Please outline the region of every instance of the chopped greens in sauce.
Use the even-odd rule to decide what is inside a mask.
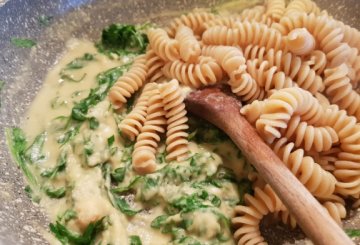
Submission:
[[[67,54],[65,59],[58,63],[56,72],[47,79],[49,86],[41,92],[42,100],[36,101],[29,113],[29,120],[32,124],[24,131],[19,128],[6,128],[7,142],[14,159],[24,174],[29,185],[25,190],[33,200],[48,208],[51,220],[50,230],[54,237],[63,244],[118,244],[126,241],[131,245],[149,244],[149,237],[161,244],[234,244],[231,234],[230,220],[233,216],[233,206],[243,202],[243,196],[247,193],[251,193],[251,183],[244,177],[252,170],[232,142],[222,131],[210,124],[194,117],[190,116],[189,126],[190,154],[189,158],[181,162],[167,162],[164,137],[156,154],[157,169],[153,174],[139,175],[132,168],[132,155],[135,144],[122,137],[117,125],[132,110],[138,96],[133,96],[122,110],[114,112],[107,97],[109,89],[130,67],[134,56],[145,51],[148,41],[144,31],[148,26],[137,26],[114,24],[103,30],[101,41],[96,46],[83,44],[86,48],[82,48],[81,43]],[[115,54],[125,59],[111,59],[108,54]],[[68,81],[63,83],[52,83],[60,79]],[[82,82],[78,83],[80,77]]]
[[[22,48],[30,48],[36,45],[36,41],[32,40],[33,39],[23,38],[12,38],[11,41],[12,44],[17,47]]]

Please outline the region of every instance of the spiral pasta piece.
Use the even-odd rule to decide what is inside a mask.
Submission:
[[[245,73],[241,75],[241,77],[235,80],[229,80],[228,83],[230,86],[233,93],[239,96],[240,96],[242,101],[251,102],[255,100],[263,99],[265,96],[264,90],[261,89],[257,83],[254,78],[252,78],[249,74]]]
[[[287,143],[287,138],[282,138],[275,141],[272,145],[273,150],[291,171],[299,180],[314,196],[321,197],[329,197],[334,193],[335,189],[335,185],[337,182],[334,176],[330,173],[322,169],[320,165],[315,162],[312,157],[308,156],[304,156],[304,149],[298,149],[293,151],[294,147],[294,143]]]
[[[354,48],[351,49],[351,54],[347,62],[348,68],[349,68],[349,72],[348,75],[351,80],[352,85],[355,89],[359,87],[360,77],[360,55],[358,49]]]
[[[332,145],[338,142],[338,137],[334,129],[328,126],[320,127],[315,127],[305,122],[302,122],[299,116],[294,116],[289,120],[287,129],[281,134],[285,137],[294,143],[296,147],[303,147],[305,151],[314,150],[318,152],[327,151],[331,149]]]
[[[124,120],[120,123],[119,128],[121,130],[122,134],[128,138],[132,141],[134,141],[137,136],[140,132],[143,126],[146,119],[148,103],[149,101],[149,96],[152,92],[152,90],[156,88],[156,84],[154,83],[149,83],[145,85],[141,95],[139,97],[137,101],[133,110],[126,116]]]
[[[146,65],[148,69],[148,78],[150,83],[152,82],[156,82],[162,78],[164,76],[162,70],[161,70],[165,63],[151,48],[146,52]]]
[[[319,163],[323,169],[332,172],[335,170],[335,163],[338,159],[338,153],[342,151],[341,150],[339,147],[334,147],[330,149],[331,150],[321,152],[313,151],[307,151],[306,154],[314,158],[315,162]]]
[[[327,58],[330,62],[329,61],[329,66],[335,66],[339,65],[343,63],[349,58],[351,50],[349,44],[342,42],[344,33],[341,27],[337,27],[337,23],[333,20],[324,15],[318,16],[312,14],[308,15],[304,13],[300,14],[286,16],[281,19],[279,23],[274,23],[271,27],[280,31],[283,35],[287,35],[291,31],[297,28],[306,28],[315,38],[320,50],[321,50],[325,53]]]
[[[306,28],[297,28],[293,30],[287,35],[287,46],[290,51],[296,55],[305,55],[309,54],[314,50],[315,46],[315,40],[313,36],[308,32]]]
[[[259,62],[267,61],[269,67],[277,66],[277,70],[282,72],[293,81],[300,87],[307,90],[313,94],[315,94],[320,91],[323,91],[324,85],[321,77],[317,75],[315,70],[311,69],[309,64],[307,62],[303,62],[301,58],[289,52],[285,52],[281,50],[276,51],[273,49],[267,50],[263,47],[256,45],[250,45],[245,49],[244,54],[245,58],[253,60],[258,58]]]
[[[165,76],[169,78],[174,78],[178,80],[185,85],[195,88],[200,88],[200,87],[214,84],[220,81],[223,77],[223,73],[222,69],[218,63],[213,58],[200,56],[196,64],[191,64],[185,63],[179,60],[171,62],[166,63],[162,70]]]
[[[205,23],[216,18],[215,15],[207,12],[193,12],[195,13],[190,13],[186,15],[182,15],[178,18],[175,18],[166,29],[166,30],[170,37],[175,37],[176,31],[178,27],[178,26],[183,25],[187,26],[191,28],[195,34],[201,36],[205,29]]]
[[[208,22],[204,23],[204,27],[207,29],[208,29],[215,26],[223,26],[231,28],[235,28],[236,25],[235,24],[239,21],[241,21],[241,18],[233,16],[228,16],[224,17],[219,17],[212,20]]]
[[[259,133],[267,142],[271,143],[276,138],[280,138],[281,136],[280,129],[286,129],[289,121],[293,115],[299,115],[301,119],[311,124],[321,123],[324,115],[324,110],[317,100],[309,92],[299,88],[284,88],[273,93],[266,102],[263,109],[263,113],[256,122],[256,127]]]
[[[230,79],[235,80],[240,78],[242,74],[246,71],[246,67],[245,60],[243,56],[242,51],[239,49],[234,47],[224,46],[205,46],[202,50],[202,54],[205,56],[209,56],[215,59],[221,66],[225,71],[228,75]]]
[[[260,222],[264,216],[270,213],[278,212],[285,209],[285,207],[281,201],[274,192],[268,184],[262,189],[255,187],[254,192],[254,196],[247,194],[244,197],[246,206],[237,205],[234,209],[236,214],[234,218],[232,218],[232,222],[235,227],[234,238],[239,245],[244,244],[266,244],[261,234],[260,229]]]
[[[146,79],[147,75],[148,69],[146,65],[146,60],[145,55],[140,55],[135,59],[133,64],[129,71],[119,78],[115,84],[110,88],[109,93],[109,98],[115,109],[120,108],[127,100],[129,98],[137,91],[142,87]]]
[[[156,169],[156,161],[155,154],[157,150],[158,143],[160,140],[160,134],[165,132],[166,119],[165,118],[166,113],[164,109],[163,101],[158,88],[151,90],[149,96],[147,112],[146,120],[140,134],[138,135],[137,140],[134,146],[134,150],[132,156],[132,163],[134,170],[140,174],[145,174],[154,172]]]
[[[180,55],[181,59],[187,62],[191,63],[195,63],[201,53],[201,49],[200,44],[195,37],[193,31],[189,27],[182,25],[177,28],[175,38],[179,43],[179,47]]]
[[[267,0],[267,6],[266,15],[271,17],[274,21],[279,21],[284,14],[285,12],[285,0]]]
[[[203,37],[203,43],[209,45],[219,45],[236,46],[245,47],[252,44],[266,47],[267,50],[273,48],[276,50],[278,50],[285,47],[285,40],[283,36],[275,30],[263,24],[252,22],[244,21],[246,22],[237,22],[235,28],[230,28],[223,26],[215,26],[208,29],[204,32]]]
[[[339,66],[331,69],[326,69],[324,73],[325,77],[324,83],[326,88],[325,92],[330,98],[330,102],[338,104],[341,109],[345,109],[349,115],[355,116],[360,121],[360,96],[357,92],[353,90],[351,85],[350,80],[347,76],[348,72],[348,67],[344,64]]]
[[[257,84],[266,91],[268,91],[272,89],[276,89],[278,90],[284,88],[294,87],[295,85],[291,79],[291,78],[287,77],[284,72],[277,72],[278,68],[275,66],[270,67],[268,63],[270,62],[264,61],[260,63],[259,60],[255,59],[256,60],[248,60],[247,63],[247,70],[252,77],[256,80]]]
[[[179,51],[179,43],[177,40],[169,38],[169,37],[165,30],[164,30],[160,28],[156,28],[156,29],[153,28],[148,31],[148,38],[152,48],[157,55],[162,59],[165,61],[172,61],[176,60],[180,58]]]
[[[164,108],[166,112],[167,123],[166,142],[166,153],[167,151],[166,159],[169,161],[175,160],[180,161],[187,159],[189,150],[188,145],[188,139],[187,141],[188,133],[185,131],[188,129],[186,113],[184,101],[184,97],[181,92],[178,81],[174,78],[173,80],[160,86],[160,92],[163,98]]]
[[[313,1],[309,0],[292,0],[288,5],[285,11],[285,15],[289,16],[294,15],[301,13],[310,13],[319,14],[320,12],[320,10],[317,5]]]
[[[326,54],[320,50],[315,50],[310,53],[310,58],[308,62],[312,70],[313,69],[316,73],[318,75],[322,75],[326,67],[327,63]]]
[[[246,118],[248,122],[254,125],[256,121],[257,120],[258,120],[263,113],[266,100],[256,100],[249,104],[248,104],[244,106],[240,109],[240,113]]]

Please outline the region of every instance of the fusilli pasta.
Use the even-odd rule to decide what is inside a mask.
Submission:
[[[271,17],[274,21],[279,21],[284,14],[285,10],[285,0],[267,0],[267,4],[266,15]]]
[[[109,98],[112,103],[113,107],[116,109],[120,108],[127,100],[129,98],[137,91],[142,87],[146,79],[147,75],[148,69],[146,65],[146,60],[145,55],[140,55],[135,59],[133,64],[129,71],[119,78],[115,84],[110,88],[109,94]]]
[[[293,30],[287,35],[287,46],[290,51],[296,55],[306,55],[312,52],[315,47],[315,40],[313,36],[308,32],[306,28],[297,28]]]
[[[189,27],[182,25],[177,28],[176,32],[175,39],[178,40],[180,47],[179,45],[180,56],[185,62],[194,63],[195,63],[201,53],[201,48],[200,44],[195,37],[193,32]]]
[[[157,29],[151,29],[148,31],[148,35],[149,41],[153,50],[159,57],[165,61],[173,61],[179,59],[179,43],[177,40],[169,38],[168,34],[164,30],[160,28],[155,28]]]
[[[166,140],[166,153],[167,151],[166,159],[170,161],[173,160],[181,161],[187,159],[189,150],[188,147],[188,141],[187,139],[188,135],[186,131],[188,129],[186,113],[184,101],[184,97],[181,92],[178,81],[174,79],[173,80],[160,86],[160,92],[163,98],[164,108],[166,112],[167,123]]]
[[[163,76],[162,70],[161,70],[165,63],[164,62],[159,56],[157,56],[155,52],[150,48],[147,52],[146,55],[146,65],[148,69],[148,78],[149,82],[156,82],[162,78]]]

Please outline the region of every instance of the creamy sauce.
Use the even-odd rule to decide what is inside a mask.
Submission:
[[[32,169],[39,175],[47,170],[56,168],[60,163],[66,163],[64,168],[52,177],[39,177],[43,190],[49,187],[55,189],[64,188],[66,194],[61,197],[52,197],[45,191],[40,191],[40,205],[44,207],[53,223],[58,221],[72,231],[81,234],[87,229],[88,225],[106,217],[106,227],[96,235],[96,244],[128,244],[131,236],[137,235],[143,244],[234,244],[228,220],[234,215],[233,208],[241,199],[236,182],[230,178],[226,179],[226,168],[232,169],[232,173],[237,180],[246,176],[251,170],[232,143],[227,140],[204,144],[190,142],[191,158],[183,162],[166,163],[163,159],[164,146],[159,147],[158,172],[144,176],[138,176],[131,168],[131,145],[119,136],[117,124],[127,114],[126,110],[115,114],[106,96],[88,111],[86,116],[95,120],[98,126],[90,129],[90,122],[86,121],[78,125],[78,133],[66,141],[70,129],[75,129],[76,125],[63,129],[67,119],[61,116],[69,116],[74,105],[89,95],[90,89],[98,86],[96,76],[102,72],[129,62],[130,58],[116,59],[112,60],[97,51],[92,42],[71,39],[68,44],[68,50],[47,76],[42,89],[32,104],[23,128],[30,143],[40,134],[45,132],[45,143],[42,150],[44,157],[39,163],[32,165]],[[65,69],[68,64],[87,53],[93,55],[93,59],[82,62],[84,67],[77,69]],[[124,171],[124,175],[117,180],[114,176],[110,181],[110,176],[115,170]],[[46,234],[47,239],[53,244],[60,244],[52,235]],[[121,199],[125,211],[118,207],[116,203],[119,198]],[[76,213],[75,217],[65,218],[71,212]],[[160,216],[164,217],[161,223],[155,224]],[[124,188],[128,190],[118,191]]]

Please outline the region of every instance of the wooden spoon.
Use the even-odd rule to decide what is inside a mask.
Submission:
[[[208,88],[190,93],[185,100],[186,106],[188,111],[212,123],[224,131],[233,141],[246,157],[255,167],[261,176],[273,189],[291,213],[295,216],[296,220],[306,234],[315,244],[324,245],[343,245],[354,244],[351,240],[318,202],[290,171],[286,166],[260,137],[255,130],[240,113],[241,103],[235,98],[227,95],[218,88]]]

